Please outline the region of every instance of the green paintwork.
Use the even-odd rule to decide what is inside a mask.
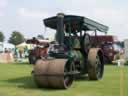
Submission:
[[[83,56],[79,50],[71,50],[73,51],[69,51],[71,52],[69,53],[71,57],[73,57],[75,61],[81,61],[83,58]]]
[[[81,48],[80,44],[80,40],[76,38],[74,38],[73,47],[74,48],[78,49]]]

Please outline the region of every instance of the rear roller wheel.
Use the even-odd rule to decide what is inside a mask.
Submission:
[[[89,51],[88,62],[88,76],[90,80],[98,80],[102,78],[104,69],[104,64],[102,54],[100,51],[95,48],[94,48]]]

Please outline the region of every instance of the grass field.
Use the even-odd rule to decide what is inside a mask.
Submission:
[[[76,80],[73,84],[68,90],[42,89],[37,88],[33,81],[31,74],[32,69],[32,65],[27,64],[23,64],[19,63],[21,64],[0,64],[0,96],[120,96],[120,76],[121,71],[120,67],[110,65],[106,65],[105,68],[104,78],[103,79],[99,81],[94,81],[82,80]],[[122,96],[128,96],[128,66],[127,66],[123,69],[124,71],[124,80],[123,89],[124,95]],[[123,83],[122,80],[121,82]]]

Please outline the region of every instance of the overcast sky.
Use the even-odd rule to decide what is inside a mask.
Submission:
[[[46,36],[52,36],[52,32],[51,31],[48,35],[45,31],[46,31],[43,25],[42,19],[47,18],[45,17],[56,15],[56,13],[61,12],[65,12],[63,13],[68,14],[79,15],[84,16],[92,19],[110,27],[109,28],[108,34],[112,34],[113,35],[118,36],[119,40],[122,40],[128,38],[128,1],[126,0],[0,0],[0,31],[4,32],[6,39],[7,40],[12,32],[12,31],[16,30],[23,33],[24,34],[26,38],[30,38],[39,34],[43,34]]]

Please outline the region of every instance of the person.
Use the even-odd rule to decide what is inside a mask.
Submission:
[[[22,57],[22,50],[19,50],[19,55],[21,59]]]
[[[24,51],[25,57],[29,56],[28,55],[28,48],[29,47],[25,46]]]
[[[8,53],[8,51],[6,47],[5,49],[5,53]]]

